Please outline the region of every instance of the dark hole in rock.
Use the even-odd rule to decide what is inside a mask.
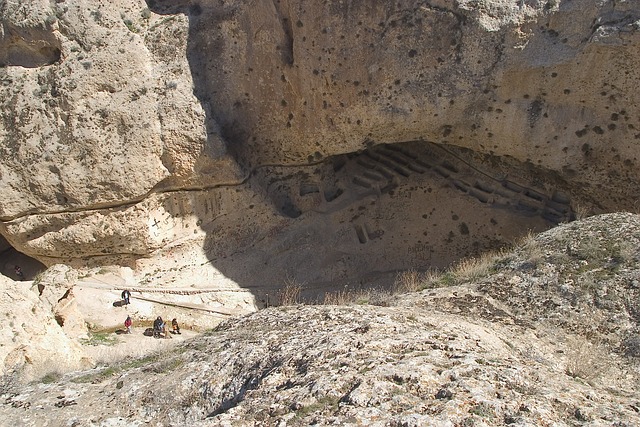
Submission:
[[[50,65],[59,61],[61,57],[61,47],[60,43],[52,32],[46,29],[34,28],[18,28],[10,25],[6,25],[4,34],[0,38],[0,66],[19,66],[27,68],[33,68]]]
[[[0,274],[17,281],[24,280],[32,280],[40,272],[45,270],[47,268],[41,262],[18,251],[10,245],[10,243],[2,236],[0,236]],[[22,278],[17,272],[16,265],[22,273]]]

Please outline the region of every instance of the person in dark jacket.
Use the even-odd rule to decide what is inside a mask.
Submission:
[[[153,325],[153,334],[155,338],[159,338],[164,326],[164,322],[160,316],[158,316],[154,322]]]
[[[24,273],[23,272],[20,266],[16,265],[15,264],[15,268],[14,268],[16,276],[17,276],[19,280],[24,281],[25,279]]]
[[[131,295],[129,290],[125,289],[124,291],[123,289],[121,296],[124,301],[125,305],[129,305],[130,303],[130,295]]]

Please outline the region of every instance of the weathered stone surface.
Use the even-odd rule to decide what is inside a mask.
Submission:
[[[1,311],[4,315],[3,324],[0,333],[0,370],[6,379],[14,376],[23,381],[27,381],[39,378],[50,372],[57,370],[61,372],[76,369],[92,367],[92,360],[86,356],[79,343],[69,337],[56,321],[50,304],[45,300],[39,298],[37,289],[29,289],[28,284],[24,282],[15,282],[0,275],[0,287],[2,291]]]
[[[189,10],[192,48],[188,52],[198,94],[212,105],[212,115],[238,156],[247,164],[303,162],[363,149],[367,143],[398,142],[420,139],[463,146],[481,152],[512,156],[560,172],[566,167],[576,172],[573,180],[614,184],[606,173],[617,163],[626,179],[638,179],[631,165],[637,160],[635,100],[631,86],[639,62],[634,48],[638,44],[637,22],[640,17],[637,2],[612,3],[574,2],[428,2],[408,0],[394,3],[323,3],[303,1],[255,2],[201,3],[196,12]]]
[[[27,37],[10,29],[18,26],[28,33],[45,28],[60,46],[62,55],[59,61],[36,69],[20,67],[10,61],[2,69],[3,124],[0,128],[3,154],[2,171],[4,202],[0,208],[0,217],[7,218],[38,212],[85,209],[102,205],[118,205],[141,199],[167,177],[188,182],[198,170],[216,166],[219,181],[226,179],[224,159],[218,165],[215,160],[224,158],[223,147],[216,150],[213,136],[207,140],[204,122],[204,111],[193,95],[191,77],[184,53],[186,42],[186,19],[178,16],[166,19],[150,13],[143,2],[113,2],[108,5],[90,1],[84,3],[50,2],[32,3],[4,7],[2,17],[9,51],[27,55],[31,51],[20,52],[20,46],[28,44]],[[162,48],[170,39],[171,49]]]
[[[121,325],[124,307],[101,311],[125,286],[134,289],[136,321],[146,321],[163,306],[169,315],[183,315],[194,325],[211,325],[228,315],[274,304],[284,280],[301,285],[305,299],[322,298],[326,290],[389,285],[399,270],[442,268],[463,257],[502,246],[529,230],[541,231],[585,213],[633,209],[640,194],[637,165],[640,118],[637,102],[640,2],[457,0],[383,2],[235,1],[0,1],[0,246],[4,255],[15,249],[53,267],[30,289],[3,278],[9,327],[2,329],[1,366],[8,382],[15,375],[28,379],[90,365],[88,353],[64,334],[80,335],[92,295],[100,322]],[[175,425],[277,423],[422,425],[432,423],[537,425],[603,419],[618,425],[637,425],[637,360],[638,315],[637,218],[603,217],[617,226],[611,234],[595,219],[586,230],[565,226],[500,264],[503,270],[476,283],[404,297],[388,308],[297,308],[267,311],[234,322],[155,364],[101,381],[96,387],[66,383],[32,387],[3,399],[3,418],[15,424],[39,425],[41,416],[24,409],[32,405],[51,409],[53,424],[80,420],[100,401],[99,422],[127,425],[134,419]],[[100,265],[126,266],[96,291]],[[153,393],[158,387],[178,405],[158,404]],[[174,377],[148,377],[184,365]],[[79,274],[61,263],[91,272],[79,283]],[[105,388],[119,398],[104,404]],[[125,414],[121,398],[136,402]]]
[[[356,285],[387,281],[401,269],[443,267],[460,258],[503,245],[530,229],[540,231],[582,213],[632,209],[640,194],[637,163],[640,122],[634,87],[638,78],[638,2],[542,1],[489,1],[311,2],[302,0],[274,2],[112,1],[87,0],[83,2],[2,2],[0,49],[0,182],[0,232],[12,247],[49,265],[64,263],[75,266],[124,265],[134,268],[137,281],[148,282],[158,269],[176,269],[176,281],[209,280],[205,285],[249,289],[260,302],[288,276],[322,289],[340,282]],[[46,59],[59,48],[59,60]]]
[[[30,68],[51,64],[59,61],[61,52],[60,44],[55,35],[55,18],[47,1],[33,1],[28,4],[5,1],[0,4],[0,15],[7,18],[0,25],[0,66],[20,66]]]

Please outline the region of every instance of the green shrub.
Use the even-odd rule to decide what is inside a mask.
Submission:
[[[129,30],[130,31],[133,33],[138,33],[139,31],[139,30],[133,23],[130,19],[124,19],[123,22]]]
[[[112,332],[106,331],[102,331],[98,332],[92,332],[89,334],[89,338],[80,340],[83,345],[91,345],[95,346],[100,345],[105,345],[109,346],[113,345],[117,342],[117,338],[113,334]]]
[[[58,381],[62,378],[62,374],[57,371],[53,371],[46,374],[46,375],[42,377],[40,382],[44,384],[49,384],[54,383]]]

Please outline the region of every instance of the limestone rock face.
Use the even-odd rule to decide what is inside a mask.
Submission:
[[[71,338],[75,338],[87,335],[87,326],[83,314],[78,308],[72,288],[69,288],[64,294],[53,308],[54,316],[57,322],[63,329],[66,335]]]
[[[31,2],[15,6],[8,1],[2,11],[3,37],[0,41],[0,53],[5,51],[2,72],[2,124],[0,128],[2,155],[3,204],[0,208],[0,217],[9,218],[35,212],[87,209],[102,205],[121,204],[140,199],[166,178],[190,180],[198,168],[205,168],[224,157],[223,148],[215,149],[213,137],[208,140],[204,124],[204,111],[192,93],[192,82],[184,51],[187,40],[186,18],[178,16],[165,20],[149,12],[144,2],[112,2],[107,6],[90,1],[81,3],[63,2]],[[37,55],[46,56],[38,46],[48,43],[57,47],[59,59],[50,63],[36,59]],[[224,165],[217,168],[219,179],[225,179]],[[170,40],[171,50],[165,47]]]
[[[443,267],[462,257],[501,246],[530,229],[540,231],[581,213],[631,209],[640,195],[638,157],[640,118],[635,92],[640,70],[639,2],[543,1],[514,2],[503,0],[328,2],[299,0],[247,1],[81,1],[0,3],[0,233],[12,247],[49,265],[127,265],[137,272],[136,281],[149,282],[158,268],[196,286],[244,287],[266,302],[254,289],[276,287],[288,276],[319,289],[338,280],[361,285],[376,275],[392,276],[401,269]]]
[[[0,9],[3,16],[15,18],[3,20],[0,29],[0,66],[21,66],[31,68],[54,63],[60,59],[60,44],[54,33],[54,27],[55,17],[52,15],[48,1],[33,1],[28,5],[19,3],[7,2],[0,3]]]
[[[14,375],[22,381],[27,381],[37,378],[56,370],[61,372],[74,369],[88,368],[92,365],[92,361],[86,357],[80,345],[65,333],[54,317],[51,306],[45,299],[41,300],[38,295],[37,289],[29,289],[24,282],[15,282],[0,275],[0,286],[3,296],[1,304],[2,312],[6,314],[0,334],[0,373],[9,376]]]
[[[197,91],[212,105],[212,115],[240,160],[247,164],[308,162],[334,155],[362,150],[368,144],[421,140],[453,144],[482,152],[508,156],[566,174],[572,180],[614,188],[619,179],[637,181],[637,104],[632,86],[638,75],[638,2],[525,2],[489,1],[430,2],[407,0],[396,2],[318,2],[301,0],[276,2],[203,2],[189,9],[192,46],[188,53]],[[619,177],[609,176],[613,169]]]

